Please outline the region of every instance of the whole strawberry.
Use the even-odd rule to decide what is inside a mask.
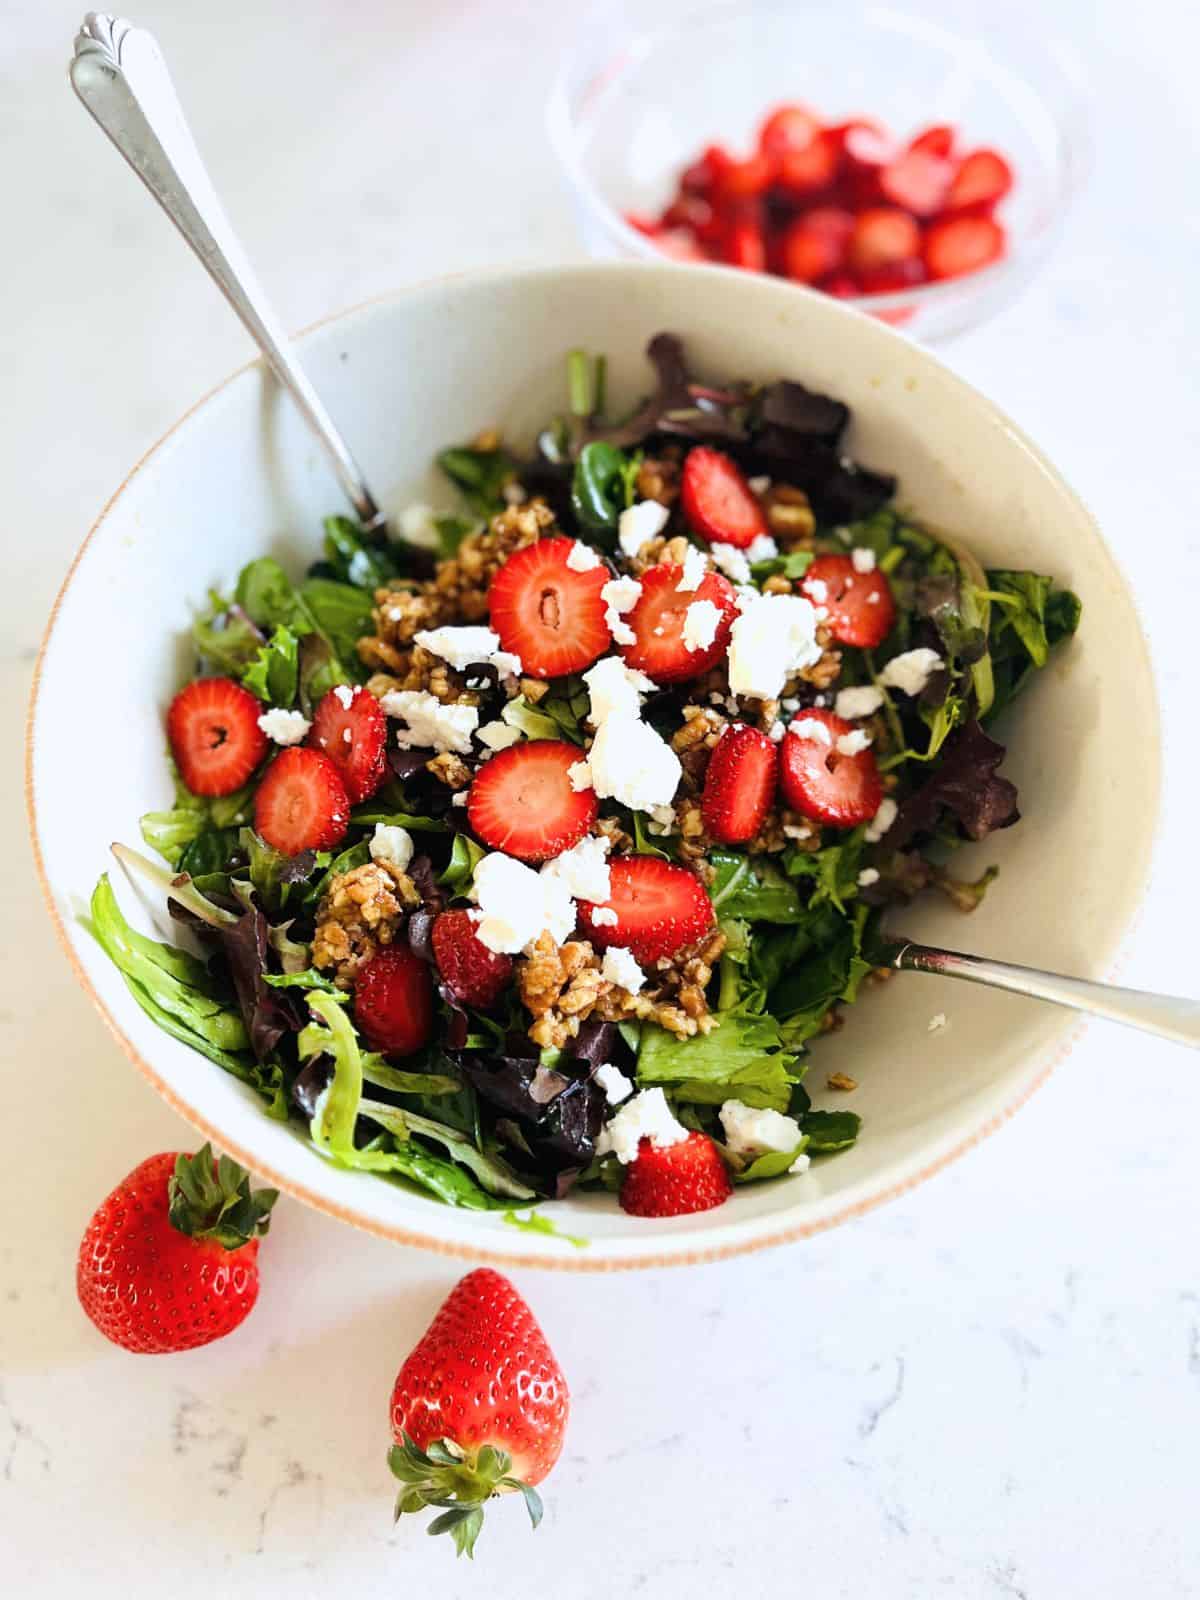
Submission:
[[[535,1529],[542,1518],[542,1501],[533,1487],[549,1473],[561,1453],[570,1400],[564,1376],[527,1304],[508,1279],[489,1269],[478,1269],[462,1278],[401,1368],[392,1393],[391,1420],[396,1443],[389,1455],[390,1469],[403,1485],[396,1504],[396,1517],[431,1506],[446,1508],[429,1526],[429,1534],[451,1533],[459,1555],[471,1556],[483,1521],[483,1503],[496,1494],[521,1491]]]
[[[77,1293],[85,1313],[109,1340],[135,1353],[165,1353],[195,1348],[228,1334],[246,1318],[258,1298],[258,1237],[266,1232],[277,1190],[251,1191],[248,1175],[226,1155],[216,1161],[208,1143],[192,1157],[170,1151],[145,1160],[118,1185],[93,1215],[82,1240],[77,1263]]]

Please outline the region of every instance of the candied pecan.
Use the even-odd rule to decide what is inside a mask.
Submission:
[[[841,668],[841,652],[830,647],[833,641],[833,635],[825,625],[819,625],[816,632],[816,641],[823,653],[818,661],[812,666],[802,669],[798,676],[805,682],[822,691],[828,689],[839,676]]]
[[[600,816],[595,824],[595,831],[610,841],[611,853],[615,855],[630,853],[633,847],[633,838],[621,826],[620,822],[614,817]]]
[[[319,969],[335,968],[335,981],[340,988],[350,989],[361,966],[393,941],[406,910],[420,904],[420,895],[412,879],[387,862],[372,860],[346,873],[335,876],[319,904],[312,948],[312,964]]]
[[[763,494],[762,501],[769,529],[783,551],[811,548],[816,527],[816,520],[804,491],[792,485],[775,483]]]
[[[832,1090],[844,1092],[853,1092],[858,1086],[857,1080],[845,1073],[839,1071],[828,1075],[827,1080],[827,1087]]]
[[[653,566],[667,563],[682,566],[690,549],[694,548],[686,537],[677,535],[669,537],[659,535],[645,542],[631,562],[633,571],[640,575]]]
[[[523,676],[519,681],[519,691],[531,705],[535,705],[549,693],[551,685],[548,680],[541,680]]]
[[[671,737],[671,747],[679,757],[685,780],[683,788],[697,794],[701,788],[712,750],[728,724],[728,719],[713,707],[690,704],[683,708],[684,721]]]
[[[675,807],[676,811],[677,849],[680,857],[686,864],[693,865],[705,859],[711,842],[705,830],[700,800],[692,795],[678,799]]]
[[[672,506],[678,497],[680,490],[680,453],[677,447],[667,446],[659,457],[646,457],[640,465],[636,481],[637,494],[641,499],[654,500],[668,507]]]
[[[779,594],[784,595],[791,594],[793,590],[793,583],[781,573],[775,573],[766,578],[762,585],[762,593],[767,594]]]
[[[425,767],[438,781],[453,790],[461,790],[469,787],[473,778],[473,773],[460,756],[452,752],[446,751],[438,754],[425,763]]]

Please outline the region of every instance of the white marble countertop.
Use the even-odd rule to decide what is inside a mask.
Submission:
[[[192,400],[247,356],[241,331],[70,97],[63,72],[80,10],[66,0],[8,0],[0,68],[0,160],[8,221],[0,264],[0,458],[5,517],[0,710],[12,777],[0,792],[11,847],[0,866],[9,930],[0,982],[6,1157],[0,1171],[0,1554],[5,1592],[35,1600],[68,1590],[112,1600],[168,1582],[176,1599],[528,1590],[548,1586],[565,1599],[693,1593],[698,1579],[760,1593],[866,1597],[1195,1595],[1200,1544],[1195,1508],[1200,1429],[1200,1288],[1196,1250],[1200,1084],[1193,1056],[1099,1024],[1016,1121],[943,1176],[854,1226],[771,1254],[665,1275],[521,1278],[570,1376],[576,1402],[564,1461],[549,1483],[547,1524],[532,1538],[516,1505],[498,1508],[470,1571],[414,1528],[391,1531],[385,1407],[395,1366],[459,1272],[453,1263],[388,1247],[284,1200],[272,1234],[260,1307],[237,1338],[186,1356],[143,1362],[103,1345],[76,1307],[73,1256],[90,1207],[136,1161],[187,1136],[128,1066],[70,977],[38,900],[24,842],[17,759],[32,659],[55,588],[90,520],[131,463]],[[421,275],[496,259],[577,251],[539,126],[548,72],[575,13],[544,0],[374,4],[372,0],[215,0],[203,7],[162,0],[140,13],[161,35],[219,186],[290,326]],[[1156,878],[1125,973],[1129,983],[1195,993],[1195,698],[1199,324],[1194,17],[1169,1],[1064,0],[1045,11],[1091,58],[1099,113],[1097,171],[1059,254],[1019,305],[951,349],[952,362],[1017,416],[1090,501],[1135,583],[1156,654],[1168,737],[1168,800]],[[103,716],[103,629],[97,632],[94,714]],[[1113,760],[1138,760],[1138,729]]]

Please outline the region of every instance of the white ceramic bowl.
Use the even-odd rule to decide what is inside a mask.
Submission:
[[[266,1178],[321,1209],[397,1240],[476,1258],[582,1269],[697,1261],[768,1245],[829,1227],[903,1191],[973,1144],[1021,1104],[1068,1046],[1076,1023],[1053,1008],[927,977],[900,977],[853,1008],[842,1032],[816,1044],[809,1079],[815,1102],[854,1106],[865,1119],[859,1144],[795,1179],[747,1187],[714,1213],[652,1222],[625,1216],[609,1195],[576,1196],[546,1209],[589,1246],[514,1231],[496,1214],[453,1210],[383,1180],[331,1168],[294,1130],[267,1119],[244,1087],[152,1025],[78,919],[115,838],[137,843],[139,814],[168,802],[161,712],[188,668],[187,627],[210,585],[226,585],[248,558],[271,550],[298,572],[318,548],[320,516],[341,506],[338,488],[294,411],[258,365],[243,370],[187,415],[126,479],[95,524],[64,583],[46,636],[32,708],[28,764],[30,814],[44,890],[68,957],[128,1056],[189,1122]],[[862,460],[900,473],[902,500],[935,522],[960,531],[986,562],[1052,573],[1083,596],[1083,629],[1013,711],[1007,772],[1020,784],[1023,823],[964,853],[964,868],[998,861],[1002,875],[971,919],[933,900],[904,915],[903,927],[931,940],[1090,976],[1105,975],[1143,892],[1159,796],[1158,715],[1145,644],[1129,593],[1089,514],[1050,465],[1002,414],[926,352],[868,318],[786,284],[722,269],[595,264],[485,273],[423,286],[328,320],[302,339],[305,361],[389,509],[434,486],[425,480],[434,449],[497,422],[522,437],[563,403],[563,352],[576,345],[607,352],[615,405],[633,401],[647,385],[646,338],[664,327],[684,335],[692,366],[713,377],[789,375],[845,399],[854,409],[853,448]],[[861,1085],[851,1099],[825,1094],[827,1072],[847,1068]],[[149,910],[115,873],[121,903],[150,932]],[[99,778],[81,807],[79,772]],[[1128,728],[1139,729],[1139,757],[1129,760]],[[96,683],[103,684],[104,716],[91,713]],[[931,1036],[927,1022],[940,1011],[950,1026]]]

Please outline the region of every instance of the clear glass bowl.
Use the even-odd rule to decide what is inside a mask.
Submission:
[[[1045,257],[1083,180],[1088,156],[1081,75],[1067,52],[1000,8],[994,24],[959,32],[932,17],[857,4],[829,5],[822,0],[724,0],[706,6],[687,0],[609,0],[584,23],[555,83],[548,110],[549,135],[568,179],[583,239],[592,255],[660,259],[658,246],[623,220],[625,211],[655,213],[670,199],[678,172],[712,141],[747,154],[766,109],[781,102],[800,101],[830,124],[857,116],[875,118],[900,137],[936,121],[956,124],[967,146],[994,145],[1014,166],[1017,184],[999,212],[1009,237],[1005,258],[969,276],[849,301],[927,340],[938,340],[977,324],[1017,293]]]

